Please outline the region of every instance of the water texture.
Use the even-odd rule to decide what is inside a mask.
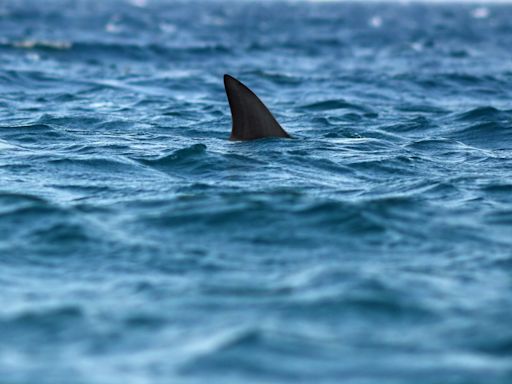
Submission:
[[[511,384],[512,380],[512,5],[475,5],[276,2],[64,1],[8,0],[0,3],[0,383],[4,384],[233,383]],[[224,72],[238,77],[258,93],[294,139],[229,142],[230,116],[222,82]]]

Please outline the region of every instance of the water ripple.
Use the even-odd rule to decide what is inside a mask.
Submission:
[[[0,381],[11,383],[259,383],[263,382],[468,383],[510,383],[511,320],[512,135],[511,7],[506,5],[353,3],[327,2],[232,2],[115,0],[104,2],[84,0],[18,1],[0,3],[0,364]],[[232,121],[222,82],[224,72],[240,78],[260,96],[294,139],[269,139],[246,142],[228,141]]]

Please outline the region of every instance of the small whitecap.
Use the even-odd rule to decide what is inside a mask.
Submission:
[[[108,109],[113,107],[114,105],[114,103],[110,102],[97,102],[90,104],[90,106],[95,109]]]
[[[13,42],[13,46],[17,48],[31,49],[36,48],[46,48],[59,50],[63,50],[71,48],[72,44],[68,42],[56,41],[49,41],[41,40],[43,41],[31,40],[22,40],[24,41]]]
[[[121,27],[118,25],[114,23],[110,23],[110,22],[105,25],[105,30],[110,33],[116,33],[120,31],[121,31]]]
[[[415,42],[411,44],[411,48],[415,51],[419,52],[423,51],[424,47],[422,43],[418,42]]]
[[[174,34],[177,30],[177,29],[176,25],[169,23],[163,23],[159,24],[159,27],[162,32],[169,34]]]
[[[27,49],[38,48],[42,48],[63,49],[67,49],[71,48],[71,44],[63,41],[49,41],[25,40],[13,42],[13,46],[17,48],[23,48]]]
[[[489,17],[490,13],[489,9],[485,7],[479,7],[472,10],[471,14],[473,18],[482,19]]]
[[[138,7],[142,8],[147,6],[148,2],[148,0],[130,0],[130,3],[135,6]]]
[[[116,33],[121,31],[122,27],[120,23],[122,18],[119,14],[114,14],[109,20],[105,26],[105,30],[110,33]]]
[[[37,42],[29,40],[25,40],[25,41],[14,42],[13,45],[15,47],[19,48],[23,48],[30,49],[35,47],[37,43]]]
[[[172,70],[162,71],[158,74],[163,77],[166,78],[177,79],[188,78],[194,76],[194,72],[190,70],[183,70],[175,69],[177,70]]]
[[[375,28],[378,28],[382,26],[382,18],[379,16],[375,16],[371,18],[369,22],[370,25]]]
[[[40,55],[36,53],[32,52],[26,55],[26,57],[31,61],[35,62],[40,61]]]

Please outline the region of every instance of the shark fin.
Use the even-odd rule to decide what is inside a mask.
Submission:
[[[258,97],[246,86],[238,80],[231,76],[226,74],[224,77],[224,84],[231,111],[232,119],[232,130],[230,140],[251,140],[269,137],[290,138],[288,134],[280,125],[268,109]]]

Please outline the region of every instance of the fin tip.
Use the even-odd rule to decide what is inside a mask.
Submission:
[[[224,81],[225,82],[229,81],[236,80],[234,77],[226,73],[223,77]]]

